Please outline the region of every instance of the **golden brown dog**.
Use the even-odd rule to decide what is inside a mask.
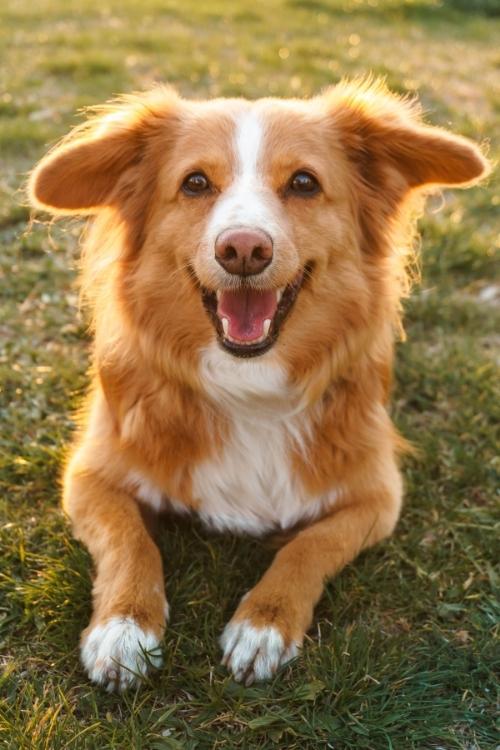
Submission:
[[[402,487],[396,456],[402,444],[385,409],[391,377],[394,335],[400,323],[400,300],[407,290],[407,266],[416,207],[429,185],[470,185],[488,169],[479,149],[467,140],[421,123],[417,105],[390,94],[381,83],[344,82],[313,99],[184,101],[170,87],[121,99],[98,111],[40,162],[30,180],[32,204],[57,214],[96,214],[84,248],[83,287],[92,308],[95,333],[94,372],[86,424],[77,440],[65,474],[64,507],[96,563],[93,618],[82,636],[81,657],[92,681],[122,689],[161,661],[159,649],[168,613],[160,554],[143,523],[139,504],[198,515],[214,528],[260,535],[277,530],[294,531],[258,584],[243,598],[222,636],[223,661],[237,680],[266,679],[298,652],[325,582],[366,547],[391,534],[400,513]]]

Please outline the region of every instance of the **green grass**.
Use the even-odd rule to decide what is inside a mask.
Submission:
[[[301,657],[269,684],[248,689],[235,685],[220,666],[217,637],[242,593],[260,577],[273,553],[260,542],[210,535],[196,525],[169,522],[160,532],[172,618],[165,640],[166,664],[141,691],[123,696],[107,695],[89,684],[78,663],[77,639],[90,614],[90,567],[87,552],[73,540],[59,509],[59,470],[73,426],[71,415],[85,389],[88,348],[84,322],[78,317],[75,283],[79,223],[31,226],[20,188],[27,171],[50,144],[76,122],[74,110],[160,79],[175,82],[185,95],[306,95],[344,75],[372,71],[385,75],[396,90],[418,91],[431,119],[482,141],[499,139],[499,5],[491,0],[357,0],[205,0],[107,0],[3,0],[0,11],[0,153],[1,304],[0,309],[0,548],[0,746],[10,750],[228,748],[332,748],[336,750],[493,750],[495,746],[495,671],[498,667],[498,506],[498,379],[499,307],[495,299],[494,252],[499,201],[494,182],[464,193],[445,194],[441,212],[433,199],[423,223],[423,279],[407,306],[408,341],[398,348],[397,383],[393,399],[393,418],[421,453],[405,462],[406,508],[392,540],[364,554],[328,586]]]

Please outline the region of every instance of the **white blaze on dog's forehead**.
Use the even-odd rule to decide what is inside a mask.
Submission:
[[[262,158],[265,141],[265,122],[262,114],[252,109],[246,109],[234,117],[233,154],[234,172],[232,181],[227,190],[222,194],[215,207],[210,220],[208,229],[209,247],[221,232],[231,227],[242,226],[264,229],[273,237],[279,232],[279,224],[272,208],[269,204],[269,196],[264,180],[264,167]]]
[[[240,115],[236,122],[236,128],[235,139],[237,163],[237,174],[245,181],[252,181],[258,178],[257,168],[260,154],[262,149],[263,135],[264,130],[262,120],[252,109]]]

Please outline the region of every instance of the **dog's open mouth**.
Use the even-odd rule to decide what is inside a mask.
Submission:
[[[204,305],[215,327],[220,344],[235,356],[250,357],[262,354],[269,350],[276,341],[282,324],[289,313],[301,288],[308,269],[304,268],[291,283],[281,289],[263,290],[256,289],[244,283],[236,289],[225,289],[213,292],[202,288],[202,297]]]

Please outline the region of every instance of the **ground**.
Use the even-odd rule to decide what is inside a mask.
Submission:
[[[0,180],[0,345],[0,496],[1,551],[0,566],[0,743],[6,750],[232,748],[332,748],[336,750],[493,750],[498,739],[494,727],[499,610],[495,593],[495,483],[498,462],[495,426],[499,409],[497,378],[499,331],[498,283],[494,278],[495,217],[500,202],[493,177],[485,186],[432,199],[422,223],[423,275],[406,307],[407,342],[400,345],[392,410],[397,426],[420,450],[405,461],[406,505],[394,538],[361,556],[328,586],[300,657],[268,684],[247,689],[233,683],[219,663],[218,635],[242,594],[258,579],[274,553],[264,543],[210,534],[191,524],[166,524],[161,534],[172,619],[165,640],[165,665],[140,691],[123,696],[109,695],[89,684],[78,662],[78,634],[88,620],[91,573],[87,553],[73,538],[59,508],[59,474],[74,423],[71,415],[84,393],[89,346],[83,319],[78,313],[75,280],[79,223],[30,224],[21,186],[36,159],[77,120],[75,109],[160,80],[173,81],[185,95],[305,95],[346,75],[374,70],[399,91],[419,92],[430,122],[448,126],[485,144],[493,158],[498,157],[500,70],[498,0],[239,0],[140,0],[3,0],[0,10],[0,151],[3,159]]]

